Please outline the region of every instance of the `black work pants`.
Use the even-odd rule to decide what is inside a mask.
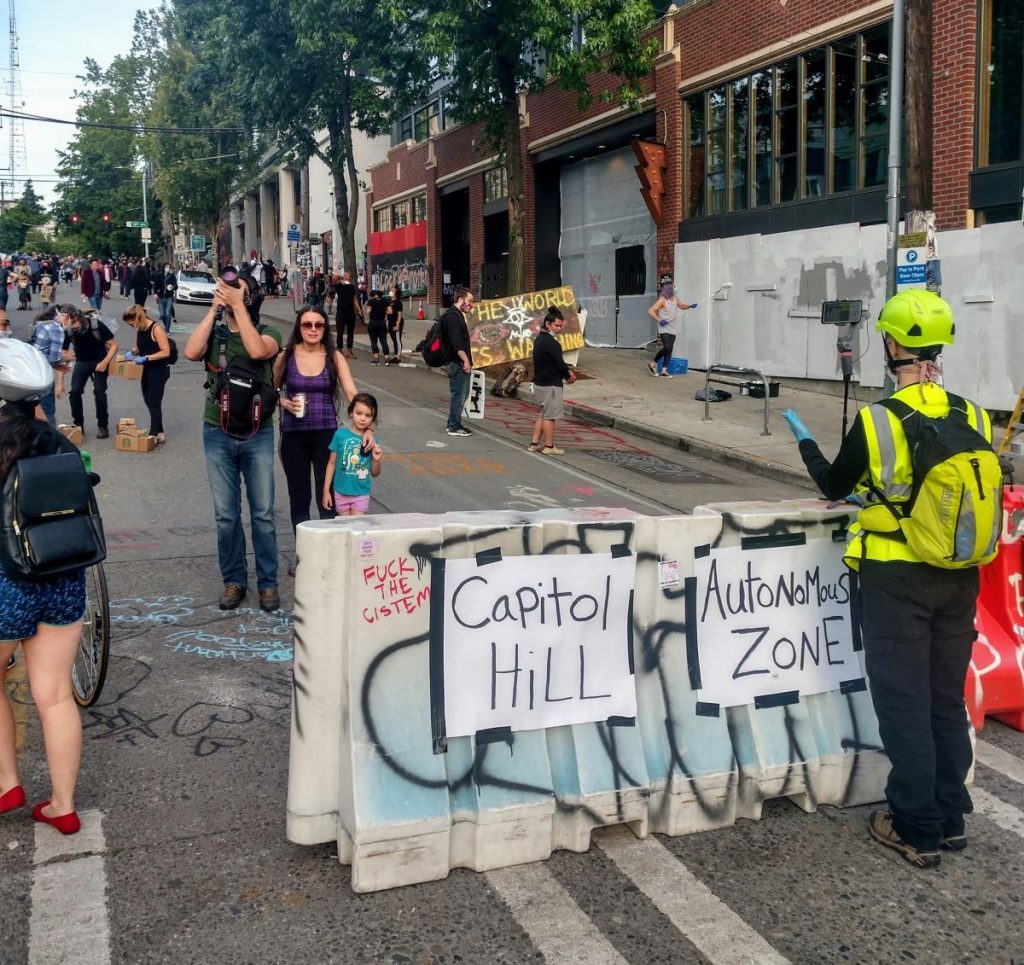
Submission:
[[[936,851],[941,836],[960,835],[964,829],[963,816],[974,809],[964,782],[973,759],[964,695],[965,679],[976,637],[974,619],[980,578],[977,569],[945,570],[918,563],[864,561],[861,565],[856,598],[871,694],[883,745],[892,765],[885,793],[898,835],[920,851]]]
[[[72,370],[69,400],[73,423],[84,428],[84,417],[83,394],[87,382],[92,377],[94,388],[97,428],[107,429],[109,419],[107,397],[108,371],[96,371],[97,362],[76,361]]]
[[[170,368],[169,364],[153,365],[145,364],[141,380],[142,397],[150,415],[149,434],[154,435],[164,432],[162,417],[162,403],[166,386],[170,373]]]
[[[330,455],[329,445],[334,435],[334,430],[281,431],[280,456],[287,482],[291,522],[294,529],[299,523],[311,520],[310,501],[314,496],[321,520],[336,516],[334,508],[325,509],[322,504],[323,487]],[[311,472],[315,491],[311,495]]]
[[[343,315],[339,310],[337,317],[337,347],[352,350],[354,341],[354,333],[356,320],[355,315],[351,313],[347,316]]]
[[[382,322],[376,322],[371,320],[368,324],[368,332],[372,351],[375,355],[379,353],[386,355],[388,354],[387,339],[387,330],[386,323]]]

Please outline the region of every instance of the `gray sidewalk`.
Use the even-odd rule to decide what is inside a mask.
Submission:
[[[729,401],[710,404],[709,421],[704,421],[705,404],[694,399],[695,392],[705,386],[704,372],[692,372],[669,379],[651,377],[646,363],[654,353],[640,350],[586,348],[580,351],[578,368],[583,378],[565,389],[566,407],[574,417],[756,471],[772,477],[814,488],[807,474],[795,442],[781,414],[788,406],[796,409],[828,458],[834,457],[840,445],[842,421],[842,397],[782,384],[779,397],[770,400],[769,436],[762,435],[764,400],[740,395],[737,387],[718,385],[734,393]],[[404,349],[406,359],[424,365],[414,349],[431,322],[407,319]],[[295,320],[290,301],[282,298],[265,302],[261,317],[291,323]],[[853,384],[848,411],[851,421],[859,405],[853,397],[857,387]],[[367,336],[356,332],[357,350],[368,351]],[[529,385],[520,389],[519,397],[530,399]]]

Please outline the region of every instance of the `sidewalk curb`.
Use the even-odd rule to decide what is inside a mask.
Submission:
[[[585,404],[565,402],[565,411],[580,421],[591,425],[617,429],[627,434],[654,442],[739,469],[753,472],[775,480],[813,490],[814,486],[807,474],[753,455],[705,441],[680,435],[612,414]],[[412,351],[408,357],[418,368],[443,374],[440,369],[427,366],[418,352]],[[360,332],[353,341],[361,351],[369,352],[369,342],[360,337]],[[520,386],[518,398],[533,402],[533,392]]]

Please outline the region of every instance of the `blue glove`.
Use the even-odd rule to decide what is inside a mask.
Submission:
[[[132,350],[127,350],[124,357],[125,361],[132,361],[134,357],[134,354]]]
[[[796,412],[792,409],[787,409],[781,414],[787,422],[797,442],[815,439],[806,427]]]
[[[689,305],[689,309],[696,309],[698,306],[697,302]]]
[[[139,355],[140,356],[135,356],[131,359],[135,364],[139,365],[143,365],[148,361],[147,356]]]

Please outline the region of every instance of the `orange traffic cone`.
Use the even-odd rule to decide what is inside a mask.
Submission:
[[[416,316],[418,320],[425,320],[425,315],[422,298],[418,304],[417,316]]]

